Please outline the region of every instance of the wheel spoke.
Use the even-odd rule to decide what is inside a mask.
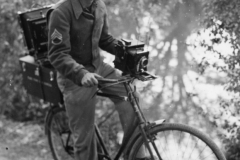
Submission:
[[[54,113],[51,119],[51,124],[50,122],[49,129],[50,133],[49,134],[49,138],[51,150],[53,154],[54,159],[61,160],[73,160],[73,144],[70,130],[69,129],[67,121],[68,121],[65,111],[61,110],[61,111]]]
[[[179,150],[180,146],[180,143],[182,135],[182,130],[180,133],[179,139],[177,145],[178,146],[177,149],[177,157],[179,157],[179,152],[180,148]],[[180,153],[181,153],[181,152],[180,151]]]
[[[166,142],[165,147],[166,149],[169,145],[168,144],[168,140],[166,136],[166,132],[164,132],[165,142]],[[166,157],[171,157],[167,154],[168,156]],[[171,160],[171,158],[167,158],[170,160]],[[165,150],[168,151],[168,149]],[[168,152],[167,151],[167,153],[168,153]]]
[[[152,134],[155,135],[156,139],[154,140],[154,144],[151,145],[152,150],[158,151],[159,152],[154,152],[154,157],[159,157],[158,154],[161,156],[162,160],[226,160],[221,152],[213,142],[203,134],[198,131],[197,130],[187,126],[178,124],[173,124],[175,125],[167,124],[171,127],[166,127],[163,125],[159,126],[159,130],[157,130],[157,127],[153,129]],[[139,141],[139,146],[141,146]],[[138,152],[133,152],[136,153]]]
[[[158,160],[163,160],[159,152],[155,143],[155,141],[152,141],[151,143],[154,149],[156,154],[158,155],[156,156],[160,159]]]
[[[155,146],[160,146],[160,149],[158,151],[160,154],[160,156],[163,156],[162,158],[163,160],[170,160],[167,158],[168,159],[164,158],[163,158],[164,157],[167,157],[166,153],[167,152],[160,152],[165,149],[164,148],[162,145],[164,143],[160,142],[160,137],[159,139],[157,136],[155,141],[154,141],[156,145],[156,142],[158,142],[157,145]],[[161,154],[161,153],[162,153],[163,154]],[[159,141],[158,141],[158,140],[159,140]]]
[[[197,145],[198,141],[196,142],[195,142],[194,147],[193,147],[188,159],[188,160],[192,160],[190,159],[193,153],[195,148]],[[193,141],[194,140],[195,141],[197,141],[193,139],[195,138],[192,136],[191,135]]]

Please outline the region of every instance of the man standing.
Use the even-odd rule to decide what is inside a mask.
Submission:
[[[95,98],[92,98],[97,89],[98,79],[103,77],[115,79],[121,77],[120,73],[109,65],[104,63],[99,54],[99,47],[104,50],[114,55],[116,51],[114,46],[118,42],[109,34],[106,7],[102,0],[63,0],[54,6],[48,23],[49,25],[49,39],[48,43],[49,47],[49,57],[50,61],[57,71],[57,79],[59,87],[63,95],[67,113],[69,120],[69,125],[73,134],[74,142],[74,151],[76,160],[97,160],[97,155],[94,131]],[[112,99],[116,106],[124,132],[126,137],[134,124],[135,116],[129,102]],[[106,89],[102,92],[114,93],[121,95],[126,96],[126,92],[123,85],[117,85]]]

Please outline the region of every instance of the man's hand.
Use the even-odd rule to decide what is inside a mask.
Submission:
[[[86,87],[91,87],[98,84],[98,80],[96,79],[100,79],[103,78],[99,75],[95,73],[86,73],[82,79],[81,82],[82,85]]]

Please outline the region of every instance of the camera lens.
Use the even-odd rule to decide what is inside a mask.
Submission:
[[[140,61],[140,63],[143,68],[147,67],[148,61],[149,60],[145,57],[142,57]]]

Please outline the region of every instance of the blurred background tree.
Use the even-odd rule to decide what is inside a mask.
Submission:
[[[144,111],[150,120],[155,120],[160,118],[164,118],[172,122],[180,122],[189,124],[203,130],[214,138],[220,135],[227,135],[222,137],[226,146],[226,150],[232,159],[237,159],[239,150],[239,138],[237,135],[239,132],[239,111],[238,106],[239,102],[238,97],[233,99],[234,95],[229,96],[224,90],[224,87],[230,91],[238,93],[239,87],[238,79],[239,71],[238,60],[239,4],[238,0],[152,0],[134,0],[130,1],[126,0],[104,0],[108,8],[110,25],[111,31],[114,36],[120,38],[137,39],[146,42],[146,49],[150,50],[149,71],[161,77],[157,81],[146,83],[138,82],[137,84],[144,99],[143,106]],[[0,63],[1,67],[0,72],[0,94],[1,112],[9,118],[13,120],[24,121],[33,120],[42,121],[48,109],[44,103],[37,99],[28,95],[23,89],[21,79],[21,73],[18,60],[19,57],[28,52],[23,43],[23,36],[17,21],[17,11],[23,11],[31,8],[35,4],[44,5],[53,3],[58,1],[42,0],[43,1],[30,0],[0,0],[1,4],[0,25]],[[224,55],[220,54],[219,50],[215,51],[220,46],[226,46],[226,43],[232,45],[235,49],[228,51],[233,54]],[[111,106],[107,100],[100,100],[98,104],[99,110],[106,110]],[[111,62],[114,58],[104,53],[107,62]],[[218,60],[223,60],[223,64],[215,63]],[[116,116],[113,116],[114,122],[118,122]],[[100,115],[104,113],[102,111],[96,113]],[[100,108],[103,104],[108,107]],[[116,140],[116,135],[111,138]],[[120,127],[116,127],[116,133]],[[219,56],[210,56],[215,54]]]
[[[185,123],[197,127],[214,138],[221,146],[221,142],[218,138],[226,134],[221,127],[227,116],[222,117],[225,109],[220,107],[219,100],[225,99],[228,95],[224,89],[224,85],[227,81],[226,74],[222,72],[218,72],[215,67],[209,65],[205,59],[214,59],[201,44],[204,39],[209,39],[209,35],[203,35],[205,27],[201,25],[203,19],[208,12],[206,12],[206,2],[199,0],[177,0],[165,1],[143,0],[130,2],[126,0],[116,1],[104,0],[109,7],[109,15],[112,33],[117,37],[122,37],[130,39],[137,39],[145,42],[147,45],[146,49],[150,50],[150,60],[148,70],[155,74],[160,75],[159,79],[151,83],[138,83],[143,99],[144,103],[143,107],[145,112],[152,121],[160,118],[164,118],[172,122],[178,122]],[[107,61],[110,62],[114,59],[108,56]]]
[[[211,132],[216,129],[212,127],[213,123],[213,116],[206,116],[206,113],[210,115],[214,114],[208,106],[214,103],[216,108],[217,103],[205,98],[207,95],[200,90],[203,86],[207,87],[208,79],[206,82],[206,77],[216,85],[222,84],[222,81],[215,80],[205,75],[200,81],[201,74],[193,47],[190,41],[192,36],[198,32],[201,28],[200,24],[203,13],[203,5],[202,1],[196,0],[185,0],[181,1],[177,0],[167,1],[143,1],[119,1],[116,3],[106,0],[106,3],[110,6],[109,10],[110,14],[110,21],[112,32],[115,36],[133,39],[143,40],[147,45],[146,49],[150,50],[150,55],[149,70],[155,74],[160,76],[160,78],[152,83],[140,83],[138,84],[141,89],[141,93],[144,98],[144,108],[147,114],[153,120],[159,119],[159,117],[167,119],[172,122],[181,122],[200,127],[202,129],[210,133],[216,134],[216,132]]]

